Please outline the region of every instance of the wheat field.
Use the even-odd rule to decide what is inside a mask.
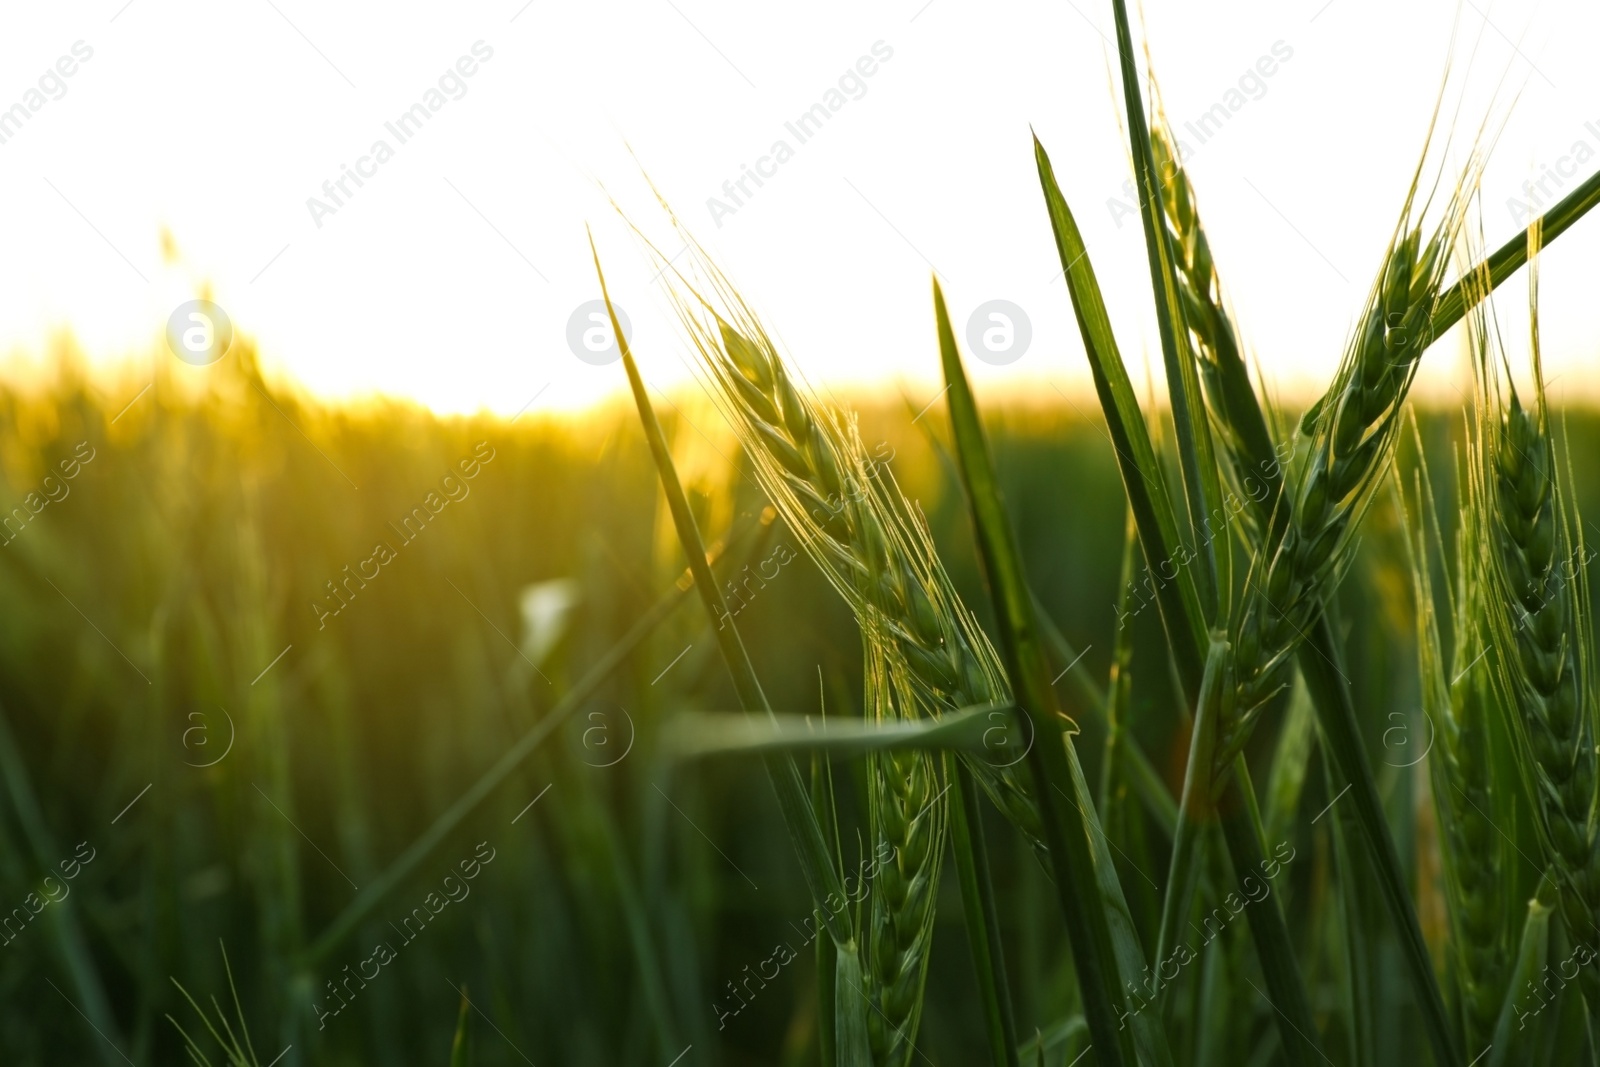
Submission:
[[[1589,574],[1600,504],[1600,414],[1551,400],[1539,329],[1545,251],[1600,201],[1596,174],[1499,247],[1485,245],[1479,180],[1495,138],[1441,103],[1355,307],[1336,371],[1309,403],[1288,407],[1272,396],[1203,224],[1202,204],[1120,1],[1114,0],[1116,81],[1158,329],[1149,365],[1162,399],[1138,385],[1133,329],[1113,320],[1064,182],[1071,146],[1021,141],[1038,172],[1038,231],[1053,243],[1098,409],[984,398],[937,276],[927,299],[943,391],[927,407],[818,389],[762,317],[759,283],[734,280],[669,208],[628,219],[633,246],[591,239],[593,284],[617,351],[615,400],[581,414],[449,417],[398,401],[335,405],[267,379],[248,335],[198,378],[156,353],[148,386],[110,390],[63,344],[45,381],[0,389],[0,825],[0,1062],[7,1064],[554,1064],[1082,1067],[1600,1064],[1600,712]],[[605,270],[632,255],[661,277],[695,380],[673,394],[649,386]],[[1423,360],[1456,360],[1470,375],[1457,405],[1412,397]]]

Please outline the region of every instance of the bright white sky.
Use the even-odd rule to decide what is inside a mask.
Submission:
[[[0,187],[8,208],[0,266],[0,349],[35,357],[69,329],[97,363],[152,359],[169,313],[207,280],[239,330],[258,339],[270,374],[290,374],[321,396],[399,395],[448,411],[516,411],[542,389],[537,406],[575,407],[621,386],[621,367],[581,363],[565,344],[568,315],[597,294],[583,227],[593,223],[617,299],[631,315],[645,373],[661,386],[684,377],[683,349],[646,262],[597,189],[602,181],[642,223],[664,232],[626,146],[715,253],[813,381],[930,398],[938,391],[928,274],[941,273],[958,323],[987,299],[1011,300],[1031,317],[1033,347],[1010,366],[975,366],[984,388],[1050,397],[1051,383],[1082,404],[1087,374],[1041,202],[1028,140],[1030,123],[1047,146],[1089,243],[1126,354],[1140,362],[1156,347],[1138,219],[1114,220],[1106,205],[1129,176],[1110,72],[1110,3],[943,0],[772,5],[715,0],[641,0],[635,3],[312,4],[304,0],[96,0],[92,3],[7,5],[0,17],[0,109],[20,101],[79,40],[94,52],[0,149]],[[1502,102],[1521,91],[1485,181],[1485,225],[1494,244],[1516,231],[1506,199],[1581,143],[1600,152],[1600,13],[1594,4],[1360,0],[1203,3],[1145,0],[1151,49],[1170,113],[1191,120],[1221,100],[1274,45],[1292,54],[1191,161],[1209,231],[1250,341],[1275,387],[1292,394],[1326,381],[1393,223],[1433,103],[1452,26],[1459,12],[1468,135],[1503,78]],[[1600,217],[1560,239],[1543,270],[1547,357],[1558,393],[1593,395]],[[493,54],[405,145],[385,129],[479,43]],[[785,130],[877,44],[889,57],[807,144]],[[763,187],[717,226],[705,203],[782,138],[795,150]],[[394,152],[319,228],[306,203],[382,138]],[[1457,354],[1437,349],[1424,375],[1442,396],[1461,372]],[[171,232],[182,259],[163,260],[161,231]],[[1598,157],[1562,183],[1569,189],[1600,164]]]

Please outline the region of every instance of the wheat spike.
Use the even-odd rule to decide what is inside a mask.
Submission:
[[[998,656],[952,587],[916,507],[903,496],[888,469],[870,456],[851,417],[823,411],[795,385],[768,334],[717,268],[701,254],[702,285],[684,284],[678,303],[680,319],[708,369],[716,396],[752,460],[754,476],[824,575],[850,605],[861,629],[867,670],[869,715],[909,719],[939,716],[949,709],[1010,699]],[[868,1031],[876,1063],[901,1067],[909,1060],[921,1008],[937,883],[947,824],[938,764],[927,753],[895,753],[870,759],[870,818],[877,840],[896,849],[871,895],[862,964],[874,1005]],[[1008,817],[1038,839],[1038,815],[1016,770],[973,759],[974,774]]]
[[[1600,837],[1596,834],[1596,730],[1591,673],[1591,629],[1586,608],[1589,602],[1581,528],[1558,479],[1539,353],[1536,262],[1530,253],[1531,346],[1536,403],[1525,407],[1504,366],[1503,348],[1481,312],[1472,320],[1480,409],[1475,444],[1473,512],[1479,525],[1477,558],[1490,631],[1497,652],[1494,675],[1511,718],[1529,791],[1535,799],[1538,832],[1561,888],[1561,913],[1575,939],[1593,940],[1600,914]],[[1591,1005],[1600,1004],[1600,983],[1584,968],[1584,992]],[[1538,233],[1530,234],[1531,253],[1537,251]]]
[[[1263,499],[1251,488],[1265,479],[1276,481],[1281,471],[1275,459],[1267,461],[1268,469],[1256,470],[1244,438],[1258,427],[1254,397],[1235,397],[1226,384],[1225,370],[1243,368],[1243,347],[1235,324],[1227,307],[1211,249],[1199,216],[1194,191],[1171,146],[1174,140],[1162,122],[1152,126],[1152,149],[1161,186],[1163,216],[1173,252],[1178,295],[1212,416],[1211,422],[1228,456],[1234,491],[1255,500]],[[1272,451],[1271,440],[1251,442],[1257,452]]]
[[[1414,187],[1334,382],[1303,422],[1307,458],[1297,477],[1287,478],[1272,519],[1252,560],[1234,630],[1236,692],[1221,722],[1217,767],[1225,767],[1240,750],[1262,707],[1286,684],[1293,656],[1324,596],[1335,587],[1352,531],[1368,503],[1392,452],[1404,402],[1423,352],[1431,342],[1429,323],[1441,294],[1450,251],[1455,244],[1467,200],[1464,180],[1449,197],[1442,220],[1428,237],[1415,217],[1419,212]]]
[[[879,868],[870,898],[864,948],[865,974],[876,1010],[868,1016],[868,1035],[875,1065],[903,1067],[911,1061],[923,1001],[940,870],[947,827],[937,760],[925,751],[881,753],[871,758],[869,782],[869,821],[878,837],[877,856],[893,856]],[[885,654],[882,641],[864,640],[871,706],[878,719],[905,718],[901,711],[905,701],[913,699],[909,682]]]
[[[1173,138],[1157,124],[1151,141],[1161,179],[1162,214],[1174,251],[1178,291],[1207,393],[1208,410],[1229,455],[1235,489],[1261,501],[1252,484],[1282,478],[1285,490],[1274,503],[1271,518],[1257,534],[1244,597],[1232,628],[1236,690],[1224,711],[1216,767],[1224,767],[1241,748],[1262,706],[1286,685],[1292,659],[1323,596],[1335,586],[1350,533],[1368,502],[1391,452],[1403,405],[1423,351],[1433,342],[1428,325],[1441,295],[1450,252],[1460,231],[1477,162],[1473,161],[1446,200],[1438,225],[1426,236],[1419,219],[1427,207],[1414,180],[1384,262],[1332,385],[1302,423],[1307,459],[1295,479],[1281,463],[1270,438],[1245,448],[1245,437],[1262,432],[1253,397],[1234,397],[1225,385],[1224,369],[1244,369],[1238,332],[1224,302],[1220,280],[1197,212],[1193,189],[1171,146]],[[1251,461],[1251,455],[1274,451],[1271,459]]]
[[[937,716],[955,708],[1011,700],[1010,691],[997,653],[955,590],[938,557],[920,512],[902,493],[886,465],[870,457],[852,417],[839,412],[823,413],[793,382],[769,335],[724,277],[702,254],[699,261],[707,282],[679,300],[679,315],[710,373],[724,410],[753,460],[755,478],[831,584],[850,605],[864,633],[886,644],[891,661],[901,661],[914,698],[905,709],[910,716]],[[982,758],[968,759],[976,779],[1009,820],[1041,848],[1037,811],[1019,766],[1000,767]]]
[[[1433,553],[1423,529],[1405,539],[1413,576],[1422,703],[1435,740],[1427,766],[1442,837],[1441,855],[1452,936],[1447,946],[1460,999],[1465,1047],[1480,1048],[1491,1041],[1506,993],[1512,948],[1503,902],[1513,890],[1514,856],[1489,813],[1506,809],[1491,776],[1490,736],[1491,690],[1484,647],[1482,587],[1477,582],[1476,529],[1468,522],[1457,532],[1457,564],[1453,580],[1445,583],[1454,651],[1447,671],[1431,574],[1431,559],[1443,556],[1434,497],[1425,464],[1419,470],[1415,507],[1432,535]],[[1422,441],[1412,421],[1419,457],[1423,455]],[[1405,507],[1396,492],[1397,510],[1405,522]]]

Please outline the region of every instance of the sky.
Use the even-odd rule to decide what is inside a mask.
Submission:
[[[1124,352],[1139,376],[1160,357],[1112,62],[1110,3],[943,0],[759,5],[707,0],[558,4],[554,0],[320,5],[300,0],[98,0],[68,5],[6,5],[0,17],[0,183],[8,210],[0,267],[0,349],[9,374],[30,374],[69,334],[114,391],[133,391],[152,360],[169,359],[166,324],[205,288],[239,335],[255,339],[268,375],[328,398],[407,397],[443,412],[581,408],[623,388],[621,365],[582,350],[584,306],[599,295],[588,244],[591,229],[647,379],[663,389],[690,384],[692,364],[654,265],[610,201],[673,255],[680,247],[644,180],[645,173],[719,262],[812,384],[922,403],[939,392],[929,278],[941,277],[959,330],[981,340],[992,306],[1009,315],[1009,361],[969,360],[980,391],[1092,406],[1088,374],[1037,185],[1029,128],[1043,141],[1082,228]],[[1481,228],[1492,245],[1512,237],[1526,220],[1528,180],[1546,205],[1600,167],[1600,12],[1593,4],[1348,0],[1206,3],[1146,0],[1141,22],[1167,109],[1181,128],[1222,106],[1188,164],[1226,288],[1269,387],[1288,400],[1313,394],[1329,379],[1397,217],[1447,66],[1459,145],[1487,121],[1497,143],[1482,180]],[[1548,252],[1540,278],[1547,371],[1558,399],[1595,399],[1600,219],[1583,221]],[[1447,339],[1426,360],[1419,389],[1451,401],[1463,380],[1460,346]],[[1505,302],[1512,321],[1527,297],[1516,279]],[[1453,175],[1465,159],[1434,154]]]

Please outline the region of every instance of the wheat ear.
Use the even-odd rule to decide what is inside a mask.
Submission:
[[[1414,187],[1333,384],[1303,422],[1307,458],[1298,478],[1287,478],[1272,518],[1251,563],[1233,633],[1236,691],[1222,718],[1216,767],[1225,767],[1240,750],[1262,707],[1286,684],[1293,656],[1324,596],[1334,588],[1351,534],[1369,501],[1392,452],[1404,402],[1422,354],[1430,343],[1429,323],[1441,293],[1450,252],[1458,236],[1467,201],[1465,179],[1449,196],[1441,222],[1428,237],[1414,217],[1420,213]]]
[[[757,481],[820,569],[851,606],[861,629],[866,669],[868,714],[883,720],[935,717],[948,709],[1005,697],[999,662],[940,565],[919,513],[901,494],[882,462],[868,455],[853,420],[823,413],[794,383],[765,330],[717,268],[702,256],[696,261],[703,281],[678,287],[680,317],[712,378],[713,394],[746,448]],[[881,864],[867,907],[867,926],[862,951],[863,975],[875,1010],[869,1015],[868,1034],[875,1065],[903,1067],[914,1054],[947,824],[943,785],[937,761],[927,752],[891,752],[869,759],[869,823]],[[991,773],[991,793],[1009,797],[1013,810],[1034,814],[1026,796]]]
[[[1152,127],[1152,149],[1161,184],[1162,214],[1174,254],[1176,287],[1214,425],[1228,458],[1235,491],[1256,500],[1263,499],[1252,490],[1264,480],[1276,485],[1282,472],[1268,460],[1269,469],[1258,470],[1250,457],[1276,454],[1254,395],[1235,395],[1233,383],[1245,381],[1243,347],[1233,318],[1227,307],[1221,283],[1197,208],[1194,190],[1172,147],[1173,139],[1163,122]]]
[[[874,1063],[880,1067],[905,1067],[915,1054],[914,1039],[919,1025],[932,937],[939,876],[947,833],[947,815],[938,763],[927,751],[877,753],[869,762],[869,820],[877,839],[877,857],[882,860],[871,891],[864,945],[864,970],[876,1011],[868,1016],[868,1035]],[[913,717],[903,713],[906,703],[915,699],[901,666],[885,655],[885,642],[868,637],[864,641],[870,709],[880,720]]]
[[[1600,914],[1600,843],[1596,830],[1596,729],[1591,676],[1591,630],[1587,609],[1589,601],[1581,528],[1558,480],[1539,352],[1535,229],[1530,235],[1531,346],[1536,403],[1525,407],[1504,369],[1503,351],[1481,312],[1472,320],[1480,409],[1474,464],[1474,513],[1478,522],[1480,577],[1485,589],[1486,615],[1497,653],[1495,676],[1511,716],[1527,786],[1534,799],[1539,836],[1561,887],[1561,913],[1575,939],[1593,939]],[[1584,992],[1592,1010],[1600,1006],[1600,983],[1585,969]]]
[[[752,457],[754,476],[831,584],[850,605],[864,633],[885,642],[891,661],[902,661],[915,699],[906,710],[912,716],[937,716],[953,708],[1010,701],[1010,692],[999,657],[945,572],[918,508],[903,495],[886,464],[870,455],[852,418],[837,412],[825,413],[794,383],[768,333],[714,265],[702,256],[698,261],[706,281],[679,298],[680,318],[707,367],[724,411]],[[1043,847],[1037,810],[1019,766],[1003,766],[982,758],[964,756],[984,791],[1037,848]]]
[[[1454,646],[1448,665],[1443,651],[1430,561],[1443,555],[1434,496],[1424,463],[1419,470],[1415,498],[1423,529],[1405,538],[1413,575],[1422,706],[1435,738],[1427,768],[1442,835],[1441,859],[1452,935],[1447,947],[1460,1000],[1465,1047],[1481,1048],[1492,1039],[1509,980],[1512,948],[1503,905],[1511,891],[1516,859],[1488,813],[1505,808],[1494,783],[1490,747],[1489,668],[1484,655],[1483,592],[1477,581],[1477,529],[1469,521],[1458,530],[1456,574],[1445,586]],[[1405,521],[1404,505],[1396,492],[1397,511]],[[1417,434],[1417,455],[1425,454]]]

